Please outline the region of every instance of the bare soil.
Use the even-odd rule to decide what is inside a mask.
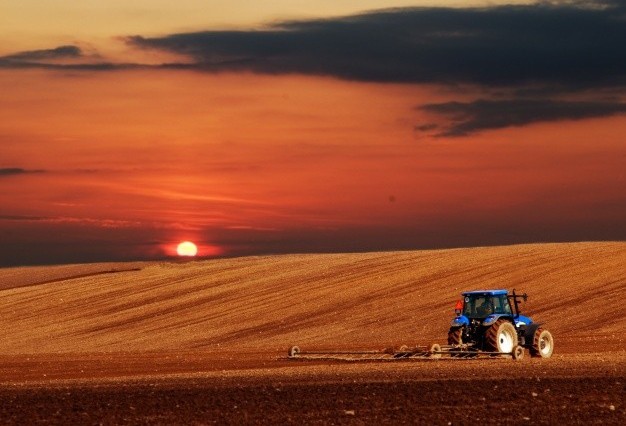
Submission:
[[[577,243],[389,253],[275,256],[169,263],[109,264],[0,269],[0,423],[7,424],[276,424],[387,424],[391,423],[454,424],[626,424],[626,303],[626,243]],[[515,288],[531,295],[523,312],[544,323],[556,338],[553,359],[479,359],[410,360],[390,362],[293,361],[285,358],[292,343],[307,349],[380,349],[391,346],[443,343],[459,292],[479,288]]]

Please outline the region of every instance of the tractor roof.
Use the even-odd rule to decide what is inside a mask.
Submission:
[[[489,290],[477,290],[465,292],[462,293],[463,296],[476,295],[487,295],[491,296],[502,295],[507,295],[508,293],[509,292],[505,289],[493,289]]]

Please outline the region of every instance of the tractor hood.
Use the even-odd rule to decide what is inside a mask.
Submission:
[[[469,325],[470,323],[469,319],[465,316],[463,315],[459,315],[453,319],[451,323],[451,327],[460,327]]]
[[[523,315],[519,315],[514,317],[514,319],[516,327],[518,327],[524,325],[528,326],[529,325],[533,323],[533,320],[529,317]]]

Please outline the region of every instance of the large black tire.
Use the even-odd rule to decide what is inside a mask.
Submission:
[[[553,352],[554,347],[554,343],[553,338],[550,332],[539,327],[535,332],[533,338],[533,343],[530,349],[531,356],[534,357],[550,358]]]
[[[485,350],[492,352],[507,353],[512,353],[514,348],[518,343],[517,333],[513,324],[503,319],[501,319],[496,321],[493,325],[488,328],[485,332],[484,338]]]
[[[448,333],[448,345],[452,345],[454,346],[463,344],[462,339],[462,331],[463,331],[462,327],[451,327]]]

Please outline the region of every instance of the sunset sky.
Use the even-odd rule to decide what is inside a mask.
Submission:
[[[279,253],[363,251],[477,246],[520,243],[626,239],[626,0],[541,2],[356,0],[279,0],[268,2],[245,0],[127,0],[0,1],[0,266],[169,258],[181,240],[195,241],[202,257]]]

